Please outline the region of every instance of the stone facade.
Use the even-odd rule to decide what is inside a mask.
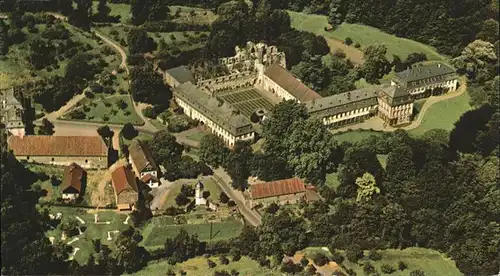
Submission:
[[[21,103],[15,98],[14,93],[14,88],[9,88],[7,89],[0,90],[0,121],[11,134],[17,136],[21,136],[25,135],[25,126],[23,120],[24,113],[25,111]]]

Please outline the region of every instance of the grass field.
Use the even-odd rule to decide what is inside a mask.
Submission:
[[[420,126],[408,132],[414,136],[419,136],[423,134],[427,131],[431,129],[444,129],[448,131],[452,130],[455,122],[459,119],[461,115],[471,109],[469,102],[470,99],[468,94],[465,93],[457,97],[439,102],[431,106],[425,113]]]
[[[199,141],[197,142],[201,141],[201,139],[207,135],[209,134],[205,132],[196,132],[192,134],[191,134],[186,137],[187,138],[194,141]]]
[[[111,233],[112,238],[111,242],[107,240],[107,231],[112,231],[117,230],[121,231],[125,230],[128,226],[122,223],[126,220],[126,215],[117,213],[113,211],[107,211],[99,212],[99,221],[105,222],[110,220],[110,224],[94,224],[94,215],[89,213],[84,209],[69,207],[50,207],[50,213],[55,215],[58,211],[62,213],[62,223],[72,220],[76,220],[75,216],[78,216],[85,221],[85,225],[86,229],[82,235],[78,235],[74,237],[68,237],[65,242],[70,242],[73,238],[77,237],[80,239],[70,245],[74,248],[77,247],[81,249],[76,253],[75,258],[80,264],[85,263],[90,255],[94,252],[92,241],[94,239],[99,239],[104,244],[108,244],[113,251],[115,248],[114,242],[118,234]],[[48,237],[52,236],[56,238],[56,240],[60,240],[62,232],[58,229],[54,229],[47,232]]]
[[[142,232],[143,238],[143,245],[151,249],[157,248],[163,246],[166,238],[175,236],[182,229],[186,230],[189,234],[196,234],[201,241],[210,241],[210,223],[182,224],[175,224],[173,217],[164,216],[162,217],[155,217],[144,227]],[[237,220],[229,218],[230,219],[220,222],[214,222],[212,228],[212,241],[225,240],[238,236],[241,231],[243,224]]]
[[[324,28],[328,25],[326,16],[320,15],[300,13],[289,11],[292,27],[298,30],[308,31],[324,37],[328,39],[334,39],[344,41],[346,37],[350,37],[353,41],[361,44],[361,47],[365,47],[371,44],[378,43],[385,43],[388,49],[387,55],[390,60],[394,53],[404,59],[409,54],[415,52],[424,52],[429,60],[444,60],[445,58],[436,51],[433,47],[411,40],[397,37],[383,32],[378,29],[364,25],[343,23],[333,31],[326,32]]]
[[[179,6],[169,6],[170,10],[170,13],[173,17],[179,9],[180,11],[179,17],[174,18],[173,21],[179,23],[200,24],[210,24],[216,20],[217,16],[212,11],[200,8],[195,7]],[[194,14],[190,13],[194,10]]]
[[[138,136],[130,140],[125,139],[125,138],[122,139],[124,144],[128,146],[128,145],[132,144],[133,141],[140,140],[147,141],[145,140],[150,140],[152,139],[152,135],[140,132],[139,132]]]
[[[352,143],[359,142],[373,135],[377,136],[381,136],[382,132],[371,131],[367,130],[355,130],[353,131],[349,131],[342,133],[338,134],[334,134],[335,139],[341,143],[342,142],[350,142]]]
[[[120,22],[123,23],[127,23],[130,19],[130,5],[128,4],[111,3],[107,2],[107,6],[111,9],[110,16],[115,16],[119,15],[120,17]],[[93,10],[95,14],[97,12],[97,8],[99,1],[93,1]]]
[[[122,124],[131,123],[135,125],[142,125],[144,122],[135,111],[132,100],[129,95],[113,95],[109,96],[103,95],[96,95],[96,97],[104,97],[100,99],[98,98],[91,99],[85,98],[80,102],[81,106],[76,107],[64,115],[62,119],[72,119],[69,115],[72,112],[77,109],[84,110],[86,115],[85,121],[97,122],[101,122],[113,124]],[[121,99],[127,103],[127,107],[123,110],[118,107],[117,104]],[[89,111],[85,111],[86,107]],[[114,115],[113,112],[117,112]]]
[[[229,272],[234,269],[239,272],[239,275],[246,276],[278,276],[283,275],[277,271],[261,267],[257,262],[245,256],[236,262],[233,262],[231,258],[229,264],[225,265],[221,264],[217,257],[211,257],[210,259],[218,265],[214,268],[209,268],[207,262],[207,258],[201,257],[194,258],[182,263],[179,263],[174,266],[168,264],[168,262],[164,260],[151,262],[142,270],[133,274],[124,274],[124,276],[141,276],[164,275],[170,269],[176,273],[179,274],[181,270],[186,272],[188,276],[200,276],[213,275],[215,271],[225,270]]]
[[[252,113],[258,109],[263,108],[267,110],[271,109],[273,105],[265,98],[255,89],[251,88],[252,89],[246,89],[226,92],[218,94],[218,97],[237,109],[246,117],[250,117]]]
[[[183,184],[187,184],[186,180],[179,180],[174,182],[170,188],[165,201],[162,207],[162,209],[172,206],[179,207],[176,203],[175,198],[180,192]],[[219,187],[212,178],[206,178],[202,180],[204,187],[204,191],[209,191],[210,193],[209,199],[215,202],[217,202],[219,198],[220,191],[221,191]],[[198,180],[194,179],[188,182],[190,186],[194,187]]]

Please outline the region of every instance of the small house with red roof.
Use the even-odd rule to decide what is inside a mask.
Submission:
[[[65,168],[61,185],[62,197],[64,200],[68,200],[73,201],[79,198],[83,194],[85,190],[86,180],[86,171],[81,167],[74,162]]]
[[[248,195],[249,199],[248,202],[251,208],[260,205],[266,206],[272,203],[275,203],[279,205],[290,204],[294,204],[303,200],[308,202],[313,201],[318,199],[317,193],[313,187],[304,183],[301,179],[296,177],[294,178],[286,179],[254,184],[250,186]]]
[[[130,169],[125,166],[120,166],[115,169],[112,173],[112,182],[114,190],[116,200],[116,204],[120,210],[124,210],[131,209],[136,203],[138,199],[138,186],[134,174]]]

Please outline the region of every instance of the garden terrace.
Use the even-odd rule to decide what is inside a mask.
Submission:
[[[272,109],[273,104],[269,100],[265,98],[254,88],[244,89],[219,93],[217,97],[228,103],[232,106],[239,110],[244,116],[249,117],[258,109],[263,109],[268,111]]]

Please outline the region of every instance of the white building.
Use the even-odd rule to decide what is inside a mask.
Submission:
[[[207,203],[207,201],[203,196],[204,187],[201,181],[198,181],[198,182],[195,187],[195,205],[197,206],[202,205],[206,205]]]

